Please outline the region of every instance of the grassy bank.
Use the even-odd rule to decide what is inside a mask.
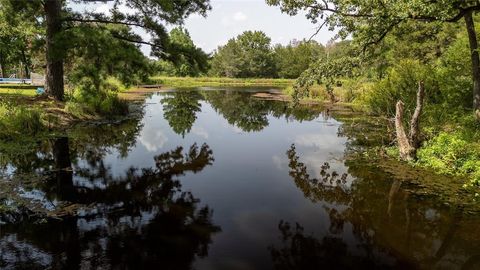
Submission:
[[[33,86],[25,84],[0,84],[0,95],[7,95],[26,96],[31,97],[36,95],[36,86]]]
[[[151,78],[152,82],[166,86],[179,87],[197,87],[220,86],[273,86],[284,87],[291,86],[294,82],[294,80],[288,79],[274,79],[252,78],[228,78],[206,77],[170,77],[158,76]]]

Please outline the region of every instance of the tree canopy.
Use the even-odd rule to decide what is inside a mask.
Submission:
[[[464,18],[469,40],[469,44],[471,53],[473,86],[473,106],[477,119],[480,119],[480,59],[478,51],[478,44],[473,17],[473,12],[480,10],[480,2],[475,0],[455,0],[421,1],[414,0],[398,1],[389,1],[367,0],[360,1],[340,0],[266,0],[267,4],[280,6],[281,10],[291,15],[296,15],[300,11],[306,11],[306,17],[314,23],[322,22],[319,26],[319,30],[326,25],[330,30],[337,29],[339,37],[345,38],[351,35],[355,41],[362,45],[364,52],[373,45],[378,45],[390,33],[403,24],[412,21],[427,23],[438,22],[457,22]]]
[[[153,54],[160,58],[159,65],[160,72],[170,76],[198,76],[204,74],[206,74],[209,68],[209,55],[195,45],[188,31],[181,27],[176,27],[170,31],[168,39],[166,43],[168,54],[163,55],[154,49]]]
[[[322,56],[325,52],[324,46],[314,41],[305,41],[307,40],[300,41],[292,40],[288,45],[284,46],[277,44],[274,49],[276,66],[277,67],[278,77],[294,79],[299,77],[301,73],[305,71],[309,66],[313,62]]]
[[[172,47],[168,45],[168,34],[164,24],[181,24],[190,14],[197,13],[205,16],[210,7],[209,0],[150,0],[146,1],[126,0],[114,0],[111,9],[107,14],[86,9],[81,11],[72,9],[67,6],[67,1],[61,0],[30,1],[24,0],[1,0],[2,13],[6,14],[6,19],[14,26],[13,22],[31,21],[38,22],[38,28],[45,39],[46,77],[46,88],[48,93],[59,100],[64,100],[64,69],[63,65],[69,50],[78,46],[78,40],[70,38],[72,31],[79,27],[94,27],[101,28],[113,38],[133,43],[151,45],[154,49],[154,54],[166,56]],[[144,40],[138,35],[130,31],[124,31],[125,28],[109,27],[113,25],[122,25],[128,28],[137,27],[145,29],[150,36],[152,40]],[[86,5],[92,4],[92,1],[74,1]]]
[[[229,40],[226,45],[219,47],[213,56],[212,63],[212,73],[219,76],[247,78],[246,77],[275,77],[275,67],[274,56],[271,47],[271,40],[264,32],[258,31],[247,31],[242,34]]]

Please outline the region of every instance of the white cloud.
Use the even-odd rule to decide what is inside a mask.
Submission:
[[[302,146],[309,147],[315,147],[321,150],[328,149],[335,145],[338,145],[339,141],[339,139],[336,133],[320,133],[318,134],[305,134],[299,135],[294,139],[295,144]]]
[[[192,133],[204,138],[204,139],[208,139],[209,138],[209,134],[208,133],[204,128],[200,127],[193,127],[192,129]]]
[[[152,127],[148,128],[146,128],[143,130],[141,135],[139,139],[140,143],[146,148],[148,152],[156,152],[164,146],[168,140],[168,138],[164,135],[162,131],[158,130],[156,130]]]
[[[102,4],[95,9],[95,13],[102,13],[107,15],[110,14],[111,5],[107,4]]]
[[[242,12],[236,12],[233,17],[234,21],[237,21],[238,22],[247,20],[247,16]]]
[[[272,158],[274,164],[279,170],[283,170],[283,163],[284,163],[282,159],[278,155],[274,155]]]
[[[135,9],[133,9],[129,7],[128,7],[124,4],[120,5],[119,4],[118,9],[119,11],[128,15],[134,15],[135,13]]]

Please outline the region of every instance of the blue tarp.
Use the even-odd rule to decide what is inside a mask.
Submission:
[[[0,82],[9,83],[24,83],[31,82],[31,79],[24,78],[26,79],[20,78],[0,78]]]
[[[36,90],[36,94],[41,95],[45,93],[45,91],[43,87],[38,87]]]

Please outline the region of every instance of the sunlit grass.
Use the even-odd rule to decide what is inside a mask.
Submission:
[[[36,94],[36,87],[34,86],[23,84],[1,84],[0,87],[0,95],[8,95],[29,96],[35,96]]]
[[[35,89],[27,88],[20,88],[14,89],[4,88],[0,88],[0,95],[11,95],[30,96],[34,96],[36,95],[36,91]]]
[[[186,87],[214,86],[279,86],[288,86],[293,84],[295,80],[287,79],[275,79],[253,78],[237,78],[215,77],[175,77],[157,76],[151,78],[153,82],[167,86]]]

